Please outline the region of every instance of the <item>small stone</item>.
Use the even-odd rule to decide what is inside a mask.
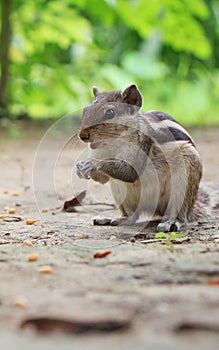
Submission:
[[[117,237],[115,235],[111,235],[113,236],[110,236],[109,240],[117,240]]]

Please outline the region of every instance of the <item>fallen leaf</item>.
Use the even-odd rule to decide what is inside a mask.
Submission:
[[[208,281],[208,285],[213,286],[219,286],[219,279],[213,279],[215,280],[210,280]]]
[[[107,256],[113,252],[109,251],[106,251],[104,252],[96,252],[93,256],[93,258],[96,258],[94,259],[99,258],[103,258]]]
[[[203,331],[214,332],[218,333],[219,331],[219,324],[213,324],[194,322],[183,322],[181,323],[175,327],[175,332],[180,332],[197,331]]]
[[[76,206],[80,206],[81,205],[81,201],[85,198],[86,194],[86,190],[85,190],[81,192],[76,194],[77,195],[70,200],[66,201],[65,200],[62,210],[68,212],[74,211],[74,207]]]
[[[32,327],[36,330],[41,333],[47,333],[62,332],[70,334],[76,334],[102,332],[111,332],[125,330],[130,327],[130,322],[128,321],[107,320],[103,321],[91,321],[93,322],[85,321],[73,321],[61,319],[43,317],[41,318],[36,318],[28,319],[22,322],[20,328]]]

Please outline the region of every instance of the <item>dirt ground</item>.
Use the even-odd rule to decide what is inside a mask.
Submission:
[[[155,225],[149,225],[145,228],[140,224],[130,227],[97,227],[92,225],[92,218],[97,215],[116,215],[114,208],[105,204],[112,204],[108,187],[77,179],[74,169],[76,160],[85,158],[85,150],[75,139],[69,140],[71,132],[69,128],[61,136],[58,125],[48,130],[46,135],[42,138],[43,132],[27,126],[19,139],[9,139],[3,132],[0,138],[0,162],[1,166],[0,189],[0,274],[1,278],[0,291],[0,319],[1,349],[96,349],[218,349],[219,339],[219,211],[215,210],[211,220],[205,220],[189,227],[180,237],[160,238],[155,235]],[[204,166],[203,183],[219,184],[219,128],[190,130],[202,157]],[[82,206],[77,208],[76,212],[67,213],[59,210],[65,201],[84,189],[88,192]],[[94,253],[108,251],[112,253],[101,259],[94,259]],[[35,261],[29,261],[31,253],[38,254]],[[25,220],[36,220],[32,225],[28,225]]]

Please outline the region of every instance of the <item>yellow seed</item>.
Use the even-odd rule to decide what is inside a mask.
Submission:
[[[12,193],[13,194],[11,195],[16,197],[20,195],[21,194],[17,191],[13,191]]]
[[[26,222],[27,225],[31,225],[35,223],[37,221],[33,219],[27,219]]]
[[[32,253],[30,254],[29,254],[27,258],[29,262],[34,262],[38,260],[39,258],[39,254],[37,253]]]
[[[24,241],[23,244],[23,246],[32,247],[33,245],[33,243],[32,242],[27,240],[28,241]]]
[[[54,232],[53,235],[54,237],[58,237],[59,235],[59,233],[58,232]]]
[[[39,269],[39,272],[43,274],[52,273],[53,270],[51,266],[47,265],[43,266],[42,265]]]
[[[16,209],[14,208],[9,208],[8,211],[9,214],[14,214],[16,211]]]
[[[13,306],[22,308],[26,308],[28,304],[28,302],[26,298],[21,296],[18,297],[17,297],[13,300],[12,305],[13,303]]]
[[[47,208],[43,208],[42,211],[43,212],[48,212],[48,209]]]
[[[6,216],[7,215],[4,214],[0,215],[0,219],[4,219]]]
[[[84,239],[85,238],[85,234],[83,233],[79,234],[76,234],[75,237],[77,239]]]

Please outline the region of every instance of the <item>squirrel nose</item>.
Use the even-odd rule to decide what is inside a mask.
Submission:
[[[78,135],[81,140],[85,142],[89,142],[90,136],[89,132],[86,130],[81,130]]]

